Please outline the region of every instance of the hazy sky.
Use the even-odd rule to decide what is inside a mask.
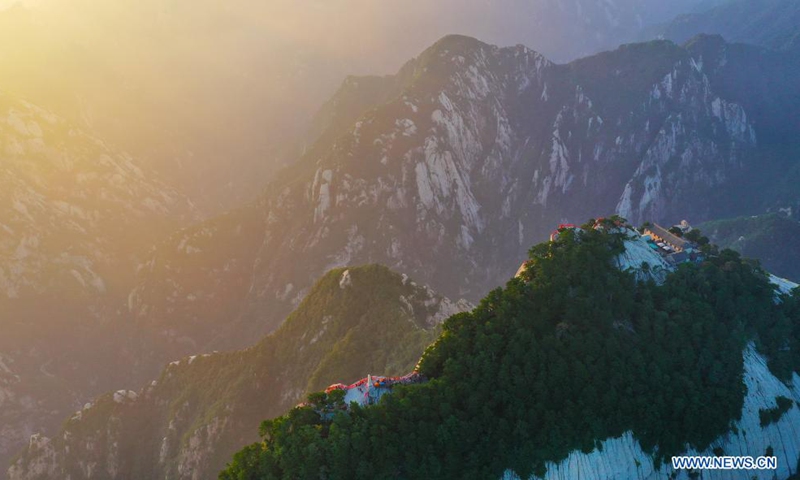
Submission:
[[[41,0],[0,0],[0,11],[8,8],[16,3],[20,3],[26,6],[36,6]]]
[[[3,11],[0,20],[0,87],[84,124],[107,139],[159,165],[185,165],[189,157],[200,170],[215,163],[221,171],[242,171],[247,178],[260,178],[228,163],[244,159],[262,166],[299,131],[348,74],[390,74],[446,34],[462,33],[499,45],[524,44],[557,61],[615,46],[620,40],[629,40],[642,23],[682,12],[704,0],[428,0],[27,0],[29,12]],[[182,182],[186,172],[178,169],[170,174]],[[0,0],[0,8],[9,6],[13,0]],[[204,178],[216,178],[205,171]]]

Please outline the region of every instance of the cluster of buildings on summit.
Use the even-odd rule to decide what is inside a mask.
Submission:
[[[695,243],[687,239],[672,232],[676,230],[685,234],[693,230],[691,226],[685,219],[679,224],[674,226],[669,230],[657,224],[648,225],[643,228],[643,236],[647,237],[652,249],[661,254],[670,264],[675,265],[689,261],[695,262],[702,261],[703,257],[699,250],[699,246]]]
[[[376,404],[381,397],[391,392],[394,386],[423,383],[427,380],[416,371],[401,377],[369,376],[350,385],[334,384],[325,389],[325,394],[329,395],[336,391],[343,391],[341,405],[324,407],[318,412],[325,418],[332,418],[335,410],[347,410],[352,402],[365,406]],[[642,237],[646,239],[648,246],[664,258],[669,264],[674,265],[686,262],[702,262],[703,256],[699,250],[699,245],[685,238],[685,234],[693,231],[691,225],[685,220],[669,229],[656,224],[646,224],[641,231]],[[614,217],[610,219],[600,219],[595,222],[595,228],[619,227],[634,230],[622,219]],[[563,230],[570,229],[581,230],[580,227],[570,224],[561,224],[551,235],[550,240],[554,241]],[[518,277],[526,268],[526,263],[523,263],[517,273]],[[300,403],[300,407],[312,405],[306,403]]]
[[[659,254],[669,264],[673,266],[687,262],[701,262],[704,258],[697,243],[685,237],[693,228],[685,219],[678,224],[668,229],[656,224],[646,224],[641,230],[641,234],[646,240],[651,249]],[[635,230],[632,226],[628,225],[623,218],[612,217],[612,219],[599,219],[595,221],[594,229],[607,227],[609,221],[617,227]],[[555,241],[561,232],[568,229],[581,230],[581,228],[573,224],[562,224],[550,234],[550,242]],[[527,262],[523,262],[514,276],[519,277],[527,267]]]

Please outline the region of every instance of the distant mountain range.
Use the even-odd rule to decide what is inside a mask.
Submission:
[[[4,167],[0,175],[0,206],[4,211],[0,225],[4,233],[0,247],[8,261],[0,267],[0,299],[37,299],[54,293],[72,298],[93,297],[111,290],[115,269],[130,269],[131,255],[144,244],[155,241],[178,226],[195,220],[190,202],[176,190],[160,181],[130,156],[113,148],[97,137],[49,111],[0,93],[0,136]]]
[[[122,0],[102,5],[93,0],[74,0],[68,4],[55,0],[39,0],[0,11],[0,87],[41,104],[126,149],[190,195],[203,213],[218,213],[255,197],[277,168],[292,160],[293,144],[310,142],[303,133],[312,114],[348,73],[388,73],[444,34],[460,31],[498,44],[526,44],[554,59],[567,61],[632,41],[642,26],[665,22],[706,2],[699,0],[660,1],[652,0],[488,0],[409,0],[401,3],[348,0],[329,5],[312,0],[265,2],[243,0],[231,4],[200,0],[186,3],[149,0]]]
[[[68,120],[37,106],[0,92],[0,260],[0,446],[0,461],[5,462],[33,432],[54,428],[75,402],[108,389],[111,384],[132,375],[130,358],[120,349],[125,337],[113,320],[131,287],[131,273],[147,252],[146,247],[175,229],[198,220],[191,202],[136,161]]]
[[[670,460],[675,455],[745,455],[778,457],[775,466],[763,476],[785,480],[797,475],[800,456],[798,373],[800,369],[800,306],[797,285],[778,280],[732,251],[701,247],[703,256],[671,268],[639,233],[616,217],[561,230],[555,240],[532,247],[525,269],[501,289],[493,290],[473,311],[447,319],[443,334],[428,348],[415,369],[423,383],[390,388],[375,405],[344,404],[339,390],[320,392],[286,414],[260,424],[261,440],[239,451],[219,478],[355,478],[460,479],[464,478],[529,479],[692,479],[698,472],[674,467]],[[752,480],[754,470],[729,469],[710,478]]]
[[[449,36],[438,42],[391,77],[349,78],[319,116],[319,137],[302,158],[276,178],[257,202],[178,233],[158,247],[142,269],[128,305],[132,320],[203,350],[245,346],[250,338],[271,331],[304,296],[314,279],[329,269],[349,264],[379,262],[418,278],[448,296],[475,301],[514,270],[530,245],[547,237],[554,225],[615,210],[637,224],[647,219],[668,223],[688,216],[699,221],[776,208],[797,208],[800,168],[796,162],[800,80],[797,56],[726,43],[718,37],[701,37],[681,48],[665,40],[631,45],[561,66],[524,47],[498,48],[467,37]]]
[[[349,72],[390,72],[445,33],[460,32],[500,45],[525,44],[555,61],[569,61],[642,38],[663,36],[681,43],[700,33],[721,33],[728,40],[778,47],[792,44],[796,31],[797,5],[785,0],[734,1],[576,0],[442,0],[435,2],[416,0],[393,4],[352,0],[332,6],[309,0],[279,3],[274,8],[252,0],[238,2],[235,8],[206,1],[167,4],[155,1],[121,1],[101,6],[90,0],[77,0],[67,5],[55,0],[42,0],[0,11],[0,39],[6,46],[0,54],[0,86],[18,96],[28,98],[125,148],[171,183],[189,194],[204,214],[219,213],[254,198],[279,167],[293,160],[293,153],[316,140],[304,133],[314,112]],[[415,25],[415,35],[408,35],[406,25]],[[367,27],[361,19],[370,15]]]
[[[768,214],[759,216],[745,217],[708,222],[699,226],[703,233],[709,236],[713,242],[721,246],[734,249],[746,257],[758,259],[765,268],[779,276],[784,277],[796,282],[800,282],[800,223],[795,219],[784,214]]]
[[[498,48],[466,36],[446,36],[389,77],[349,77],[317,116],[303,156],[276,175],[257,200],[197,224],[191,202],[139,161],[98,140],[94,133],[47,111],[8,97],[0,114],[0,147],[9,167],[0,174],[0,200],[5,199],[0,248],[7,261],[0,265],[0,306],[15,334],[0,337],[0,457],[11,455],[34,431],[52,432],[59,419],[98,392],[137,387],[171,359],[206,352],[242,349],[276,329],[327,271],[351,265],[382,263],[446,296],[476,302],[515,271],[531,245],[545,239],[557,224],[618,212],[637,224],[649,219],[664,223],[690,218],[695,221],[800,209],[800,141],[800,59],[796,53],[728,43],[718,36],[698,36],[681,47],[665,40],[634,44],[559,66],[524,46]],[[182,450],[175,450],[163,468],[177,468]]]
[[[0,54],[0,88],[39,104],[134,155],[141,165],[157,172],[164,180],[190,195],[202,214],[218,213],[255,198],[270,174],[282,165],[281,152],[293,145],[289,140],[302,130],[309,116],[344,76],[313,52],[272,40],[256,16],[247,18],[226,6],[212,2],[122,1],[103,5],[91,0],[76,0],[68,5],[58,1],[44,0],[28,7],[18,6],[0,12],[0,41],[6,46]],[[314,64],[319,69],[312,83],[304,80],[307,64]],[[331,85],[313,93],[316,84]],[[305,96],[293,93],[305,90]]]
[[[730,0],[703,12],[682,14],[664,26],[654,29],[665,38],[681,43],[699,34],[720,34],[728,41],[752,44],[774,49],[800,49],[800,4],[793,0]]]
[[[193,356],[172,362],[152,384],[137,392],[124,390],[103,396],[74,414],[54,438],[36,437],[10,471],[11,480],[42,478],[198,478],[214,478],[238,448],[257,439],[257,425],[263,419],[279,415],[303,400],[306,394],[321,389],[337,381],[354,381],[367,373],[399,374],[411,371],[425,347],[437,337],[439,324],[448,316],[473,307],[465,302],[455,303],[379,265],[333,270],[320,279],[279,330],[249,349],[238,352]]]
[[[332,383],[351,382],[370,373],[399,374],[411,371],[424,348],[440,336],[416,368],[438,377],[432,364],[450,359],[457,364],[467,329],[490,326],[492,318],[506,319],[510,312],[522,312],[524,320],[475,338],[493,339],[506,360],[532,328],[544,337],[533,358],[545,355],[545,344],[557,338],[568,348],[573,338],[581,350],[574,376],[587,375],[580,369],[588,340],[595,330],[607,329],[606,336],[625,339],[610,346],[625,345],[661,359],[662,342],[682,344],[680,327],[667,338],[650,335],[645,317],[620,321],[622,313],[598,307],[597,291],[588,294],[589,283],[624,311],[616,290],[644,288],[626,284],[621,278],[653,280],[669,292],[655,301],[675,300],[686,282],[696,282],[701,268],[676,272],[634,230],[615,229],[609,220],[597,238],[582,242],[557,241],[559,248],[535,247],[534,260],[546,252],[558,259],[545,285],[547,298],[566,298],[568,294],[559,290],[557,275],[582,275],[573,279],[583,293],[558,306],[557,337],[534,311],[511,309],[500,314],[486,314],[502,294],[498,289],[470,314],[448,319],[447,335],[441,336],[439,325],[448,316],[474,308],[465,302],[455,303],[382,266],[339,268],[324,275],[280,328],[253,347],[239,352],[192,356],[170,363],[156,381],[138,391],[122,390],[102,396],[72,415],[55,437],[34,436],[9,471],[11,480],[46,478],[116,479],[121,478],[213,478],[238,448],[257,439],[256,424],[290,410],[308,393],[320,390]],[[800,456],[800,445],[790,429],[798,414],[798,409],[781,410],[768,425],[760,419],[780,396],[797,397],[775,375],[785,375],[770,337],[764,336],[760,353],[750,344],[743,355],[731,344],[714,352],[717,363],[725,356],[724,378],[732,381],[716,387],[733,396],[728,406],[742,412],[732,433],[713,442],[714,451],[760,451],[771,448],[785,459]],[[634,478],[642,472],[670,474],[669,466],[661,468],[647,451],[651,434],[620,432],[606,439],[592,452],[574,450],[561,462],[557,453],[547,464],[546,478],[575,478],[577,467],[600,478]],[[720,310],[719,292],[742,276],[750,282],[737,301],[760,302],[775,309],[774,296],[787,291],[760,290],[767,277],[748,266],[732,256],[725,260],[713,260],[704,267],[705,274],[724,265],[728,274],[700,279],[708,289],[681,305]],[[533,260],[527,270],[505,288],[520,303],[531,294],[521,286],[551,268]],[[713,376],[676,373],[687,396],[723,379],[716,364]],[[557,365],[540,366],[523,374],[546,382],[564,378]],[[233,463],[255,477],[268,462],[246,462],[239,456]],[[474,392],[493,382],[472,372],[468,377]],[[595,314],[587,317],[578,313],[581,302],[590,294]],[[580,392],[568,397],[581,406],[591,402],[597,396]],[[599,369],[612,377],[637,371],[629,364],[627,368]],[[670,437],[697,438],[697,431],[671,429]],[[585,418],[588,425],[613,424],[615,418]],[[659,378],[640,392],[642,403],[647,401]],[[691,371],[711,367],[706,358],[687,366]],[[475,362],[492,354],[482,347],[470,355]],[[517,397],[535,396],[536,389],[515,388]],[[441,430],[436,415],[419,423]],[[623,380],[602,395],[605,399],[626,386]],[[764,323],[755,328],[771,328],[772,317],[760,311]],[[728,422],[712,422],[697,428],[727,428]],[[376,453],[392,441],[384,437],[373,445]],[[483,399],[487,404],[501,405],[505,396]],[[444,407],[439,401],[428,404],[433,413]],[[594,255],[568,256],[578,248]],[[307,417],[289,415],[289,422],[300,422]],[[285,435],[300,435],[300,429],[288,428]],[[524,308],[541,308],[542,302],[530,302]],[[438,449],[438,444],[426,442],[420,448]],[[736,381],[748,386],[742,404],[744,389],[736,388]],[[570,415],[558,400],[552,406]],[[618,245],[610,240],[617,234],[624,235]],[[485,321],[458,322],[488,315]],[[655,333],[664,313],[653,320]],[[793,471],[792,465],[781,465],[780,472]],[[737,315],[754,320],[743,308]],[[503,478],[518,479],[510,469]],[[574,356],[547,357],[553,362]],[[598,250],[589,245],[617,245]],[[696,415],[696,410],[687,408],[686,415]],[[428,415],[419,410],[406,415]],[[672,311],[673,322],[682,318]],[[656,442],[671,441],[661,435]],[[617,411],[621,402],[610,402]],[[453,346],[454,337],[462,340]]]

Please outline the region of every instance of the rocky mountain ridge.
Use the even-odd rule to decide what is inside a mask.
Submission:
[[[771,157],[775,145],[796,149],[788,122],[780,140],[769,137],[768,112],[783,110],[767,96],[751,96],[723,73],[767,64],[759,83],[786,86],[786,97],[798,89],[782,83],[799,59],[729,46],[715,37],[704,37],[683,48],[666,41],[630,45],[565,65],[557,65],[525,47],[497,48],[467,37],[449,36],[432,46],[393,77],[348,80],[320,118],[320,138],[296,164],[281,173],[258,202],[173,236],[146,263],[128,303],[133,318],[210,349],[239,345],[253,334],[237,339],[223,332],[232,318],[243,332],[266,333],[302,298],[314,278],[326,270],[351,263],[379,262],[420,279],[449,296],[476,300],[518,264],[529,244],[544,239],[553,224],[595,216],[614,209],[637,224],[647,218],[678,221],[683,214],[698,220],[799,201],[785,171],[798,167],[787,157]],[[754,190],[755,183],[771,181],[787,186],[770,191]]]
[[[701,0],[683,0],[666,3],[653,0],[544,0],[438,1],[413,0],[399,4],[377,4],[356,0],[332,7],[312,0],[282,1],[276,6],[245,0],[233,7],[203,0],[185,4],[145,0],[99,5],[93,0],[76,0],[68,5],[52,0],[4,2],[15,7],[0,10],[0,40],[8,46],[0,54],[0,84],[22,97],[32,98],[133,153],[191,195],[205,214],[218,213],[256,196],[265,182],[283,162],[294,160],[285,152],[294,141],[311,142],[301,134],[316,109],[328,98],[345,75],[356,72],[389,72],[447,32],[464,32],[498,44],[524,43],[561,60],[570,60],[633,40],[641,26],[663,21],[692,10]],[[415,25],[415,35],[409,35],[405,25]]]
[[[258,201],[175,233],[138,263],[136,284],[120,298],[122,324],[137,335],[86,329],[82,343],[96,345],[82,362],[51,362],[37,350],[23,368],[17,352],[2,351],[8,383],[24,370],[45,381],[41,391],[48,391],[58,368],[78,372],[83,361],[108,367],[87,381],[93,389],[115,374],[115,365],[97,358],[120,358],[146,377],[144,357],[160,363],[166,351],[175,357],[244,347],[269,332],[307,295],[314,280],[327,270],[351,264],[379,262],[416,278],[453,298],[477,299],[517,267],[528,245],[544,238],[555,223],[599,215],[616,208],[636,222],[651,217],[658,221],[705,218],[799,205],[794,181],[800,171],[791,153],[797,150],[793,102],[797,102],[796,56],[729,44],[716,37],[701,37],[683,47],[665,41],[637,44],[561,66],[524,47],[497,48],[464,36],[447,36],[404,67],[397,76],[367,79],[350,78],[318,118],[317,140],[300,160],[279,174]],[[30,338],[57,343],[57,330],[27,331]],[[41,392],[13,392],[14,403],[30,405]],[[33,428],[12,431],[3,438],[25,439]],[[71,285],[80,283],[73,273],[71,268],[63,270]],[[50,406],[54,419],[64,413]],[[735,72],[759,72],[751,78]],[[67,393],[69,404],[80,402]]]
[[[777,471],[709,472],[710,478],[788,478],[797,472],[800,444],[797,428],[797,356],[798,285],[770,275],[732,251],[719,251],[713,246],[700,247],[702,255],[677,268],[660,262],[671,255],[658,252],[657,245],[639,247],[646,240],[614,218],[560,229],[554,241],[533,247],[525,268],[503,289],[493,290],[474,311],[452,317],[444,324],[444,334],[425,352],[415,371],[429,381],[395,390],[375,405],[319,416],[318,404],[335,409],[341,400],[333,389],[284,415],[262,424],[262,440],[239,451],[220,478],[291,476],[321,472],[333,478],[368,478],[379,476],[414,478],[462,478],[466,472],[512,479],[527,478],[694,478],[697,473],[670,469],[671,455],[777,455],[780,460]],[[698,341],[697,335],[715,338]]]
[[[64,118],[31,103],[0,92],[0,222],[0,378],[0,462],[5,462],[33,432],[51,428],[82,399],[109,388],[130,369],[122,367],[131,359],[121,349],[125,343],[124,325],[113,323],[131,285],[135,265],[147,254],[147,246],[176,228],[196,220],[191,202],[132,158]]]
[[[655,27],[654,30],[664,37],[677,42],[683,42],[698,34],[719,34],[731,42],[741,42],[776,49],[797,49],[800,45],[800,8],[797,3],[790,0],[759,0],[751,1],[733,0],[719,4],[708,10],[700,12],[682,14],[664,26]]]
[[[356,380],[365,370],[395,375],[411,369],[425,347],[436,337],[438,324],[451,315],[472,308],[467,302],[454,302],[379,265],[333,270],[324,276],[279,330],[251,348],[239,352],[192,356],[170,363],[153,383],[138,392],[123,390],[106,394],[74,414],[55,437],[35,436],[9,471],[10,479],[39,478],[90,479],[159,478],[201,479],[214,477],[237,448],[258,438],[255,426],[263,419],[280,414],[300,402],[306,393],[316,391],[339,379]]]
[[[113,271],[124,260],[125,252],[160,236],[176,226],[191,220],[191,204],[179,192],[154,179],[152,174],[144,172],[129,155],[113,150],[102,141],[60,117],[30,103],[2,95],[0,99],[0,137],[3,149],[4,168],[0,182],[3,186],[1,201],[4,211],[1,227],[4,232],[2,248],[9,261],[0,268],[0,294],[6,299],[32,297],[71,287],[64,286],[68,277],[72,277],[74,298],[106,293],[111,278],[100,276],[101,271]]]

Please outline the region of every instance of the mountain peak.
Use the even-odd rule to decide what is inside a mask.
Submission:
[[[459,34],[448,34],[437,41],[427,50],[435,50],[439,51],[446,50],[452,50],[459,51],[470,50],[478,48],[490,47],[489,45],[473,37]]]
[[[453,302],[437,294],[427,287],[416,283],[404,275],[399,274],[382,265],[372,264],[362,266],[338,268],[328,272],[317,282],[295,312],[287,318],[280,330],[301,328],[310,329],[320,329],[326,326],[322,316],[309,315],[305,321],[301,312],[316,311],[311,305],[326,305],[325,310],[331,312],[337,309],[349,309],[351,315],[341,317],[348,322],[361,322],[352,306],[364,298],[381,299],[387,304],[391,303],[390,299],[403,308],[405,314],[409,316],[419,328],[428,328],[439,323],[452,314],[467,309],[469,305],[462,302]]]
[[[800,421],[793,404],[799,396],[780,380],[790,379],[797,364],[785,356],[786,338],[766,334],[776,327],[766,318],[798,319],[798,310],[783,310],[764,271],[730,251],[710,252],[703,261],[675,269],[664,282],[637,282],[634,273],[619,270],[640,267],[681,243],[654,224],[647,229],[665,241],[645,246],[621,266],[614,258],[642,240],[622,219],[612,217],[580,225],[562,225],[550,241],[532,247],[525,274],[489,294],[474,311],[449,318],[439,339],[427,349],[414,371],[429,381],[419,386],[417,375],[388,379],[371,377],[372,384],[333,385],[325,392],[309,396],[309,403],[262,424],[262,441],[245,448],[219,477],[225,479],[259,477],[293,478],[332,470],[334,478],[349,478],[368,465],[371,476],[391,478],[548,478],[677,478],[667,461],[672,455],[710,455],[719,448],[726,452],[774,450],[791,459],[797,458],[797,446],[780,438],[780,431]],[[765,428],[764,414],[775,411],[778,428]],[[372,405],[347,411],[350,400]],[[776,477],[789,478],[791,462]],[[375,403],[398,383],[405,386]],[[476,451],[485,457],[465,465]],[[758,347],[747,337],[767,339]],[[304,453],[323,452],[310,462]],[[749,472],[729,478],[749,479]]]
[[[111,465],[135,478],[153,478],[153,466],[169,478],[184,478],[187,471],[199,478],[211,478],[244,442],[256,440],[256,430],[245,427],[283,413],[309,393],[325,387],[336,381],[354,381],[369,372],[397,375],[411,370],[424,350],[437,336],[437,326],[451,315],[474,308],[465,302],[453,302],[387,267],[375,264],[334,269],[321,277],[304,300],[278,331],[264,338],[255,346],[241,351],[188,356],[167,365],[159,378],[138,392],[122,390],[99,396],[65,422],[61,433],[51,438],[35,434],[9,471],[10,479],[45,478],[93,478],[93,465]],[[100,475],[115,479],[114,470],[101,470]]]
[[[684,47],[693,54],[699,53],[704,55],[713,54],[717,56],[727,47],[727,43],[723,36],[718,34],[707,34],[703,33],[695,36],[685,42]]]
[[[457,34],[451,34],[443,37],[425,50],[418,58],[421,67],[426,67],[431,63],[439,63],[439,58],[448,56],[453,58],[462,57],[470,58],[479,52],[489,53],[489,52],[510,54],[514,56],[525,55],[532,55],[538,57],[542,57],[542,55],[521,43],[514,46],[502,47],[486,43],[473,37]]]
[[[739,44],[734,45],[728,42],[719,34],[701,34],[693,37],[684,44],[684,48],[688,51],[698,66],[705,72],[710,74],[717,71],[728,63],[729,53],[737,50],[759,57],[765,49],[759,46]]]
[[[696,35],[685,42],[684,46],[688,48],[696,44],[716,45],[719,46],[723,45],[727,42],[721,34],[715,34],[701,33]]]

